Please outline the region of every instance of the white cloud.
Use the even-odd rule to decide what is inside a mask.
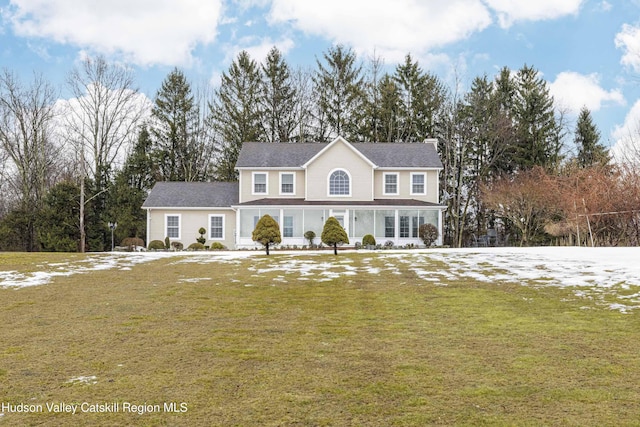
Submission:
[[[603,12],[607,12],[611,11],[613,7],[612,4],[605,0],[606,1],[602,1],[598,6],[599,10],[600,10]]]
[[[500,26],[504,28],[509,28],[515,21],[530,21],[554,19],[564,16],[578,13],[583,0],[489,0],[485,0],[486,4],[497,13]]]
[[[12,7],[8,15],[16,34],[25,37],[48,38],[60,43],[72,45],[108,55],[115,54],[140,65],[160,64],[175,65],[189,65],[193,59],[190,52],[199,44],[207,44],[214,41],[218,21],[221,15],[222,0],[109,0],[12,0]]]
[[[259,39],[255,37],[246,37],[239,40],[237,44],[231,45],[224,48],[225,52],[225,63],[231,63],[241,51],[245,50],[249,54],[250,58],[260,63],[265,59],[268,53],[274,46],[278,48],[282,55],[286,55],[294,46],[295,44],[293,40],[285,37],[276,41],[268,37]]]
[[[623,125],[617,126],[612,133],[614,144],[610,151],[614,159],[619,162],[625,162],[629,161],[637,163],[640,163],[640,99],[633,106],[625,118]]]
[[[392,2],[383,0],[325,0],[321,2],[312,2],[296,0],[274,0],[267,19],[270,24],[290,24],[303,32],[324,37],[336,42],[350,45],[359,53],[375,51],[387,60],[393,62],[401,61],[408,52],[418,56],[432,49],[467,38],[473,33],[483,30],[491,24],[491,17],[489,12],[480,0],[421,1],[417,0],[397,0]]]
[[[569,112],[576,113],[583,107],[587,108],[591,111],[598,111],[604,103],[612,103],[624,105],[625,100],[621,91],[616,89],[615,90],[607,91],[600,86],[599,76],[596,74],[585,75],[570,71],[566,71],[559,74],[554,82],[550,83],[549,88],[558,106],[568,109]]]
[[[620,32],[615,37],[615,46],[624,50],[624,54],[620,62],[624,65],[629,66],[635,71],[640,73],[640,27],[636,27],[628,24],[624,24]]]

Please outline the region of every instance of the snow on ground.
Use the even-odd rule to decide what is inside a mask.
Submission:
[[[400,251],[383,250],[358,252],[365,255],[357,267],[350,258],[335,257],[328,251],[274,252],[267,261],[262,251],[114,253],[94,254],[82,261],[41,265],[39,271],[24,273],[13,271],[0,271],[0,287],[23,287],[47,284],[54,278],[108,269],[129,270],[136,264],[174,256],[176,263],[217,263],[238,264],[248,257],[262,257],[249,270],[256,283],[267,273],[279,273],[272,282],[286,283],[293,274],[296,281],[330,281],[336,278],[364,274],[376,276],[384,272],[399,275],[410,269],[418,278],[416,285],[428,283],[445,286],[463,278],[470,278],[485,282],[508,282],[531,286],[571,287],[576,297],[592,299],[615,310],[626,312],[640,307],[640,248],[599,248],[555,247],[515,248],[501,248],[436,249]],[[181,281],[187,283],[207,282],[208,278],[188,278]]]

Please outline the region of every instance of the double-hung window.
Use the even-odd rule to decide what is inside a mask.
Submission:
[[[180,215],[165,215],[166,232],[166,236],[172,239],[180,239]]]
[[[411,195],[426,195],[426,173],[411,173]]]
[[[215,240],[224,240],[224,215],[209,215],[210,229],[210,239]]]
[[[253,172],[253,194],[267,194],[267,173],[259,172]]]
[[[295,177],[294,173],[282,172],[280,175],[280,195],[292,195],[295,193],[294,184],[294,177]]]
[[[384,176],[384,188],[383,195],[398,195],[398,173],[386,173],[382,176]]]

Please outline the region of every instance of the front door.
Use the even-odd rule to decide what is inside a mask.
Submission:
[[[331,216],[335,217],[340,224],[345,230],[347,233],[347,235],[349,235],[348,224],[348,211],[346,210],[332,210],[331,212]]]

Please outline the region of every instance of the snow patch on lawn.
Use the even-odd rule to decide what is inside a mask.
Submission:
[[[327,251],[276,252],[269,258],[260,251],[173,252],[150,252],[93,254],[81,260],[40,265],[35,272],[0,271],[0,287],[23,287],[47,284],[55,278],[96,271],[113,269],[126,271],[138,264],[171,257],[173,263],[222,264],[238,264],[249,257],[256,261],[249,269],[257,279],[276,272],[276,278],[270,282],[286,283],[292,280],[307,281],[327,281],[358,275],[378,276],[383,272],[399,275],[414,273],[414,286],[428,283],[443,286],[469,279],[490,283],[516,283],[526,286],[550,286],[575,288],[573,294],[578,298],[592,299],[601,305],[623,312],[629,312],[640,307],[640,247],[610,248],[556,247],[517,248],[501,248],[434,249],[401,251],[387,250],[356,252],[365,255],[357,266],[354,259],[335,257]],[[210,278],[187,278],[180,281],[191,283],[210,281]],[[345,254],[355,251],[341,251]]]
[[[87,384],[92,385],[97,383],[97,377],[95,376],[78,376],[80,377],[75,377],[70,379],[66,381],[66,383],[77,384]]]

